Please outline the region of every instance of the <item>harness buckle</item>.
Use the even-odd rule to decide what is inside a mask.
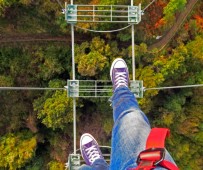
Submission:
[[[149,148],[151,149],[147,149],[141,152],[140,153],[137,159],[137,163],[138,165],[142,162],[153,162],[154,167],[155,166],[157,165],[164,160],[165,156],[165,149],[163,148]]]

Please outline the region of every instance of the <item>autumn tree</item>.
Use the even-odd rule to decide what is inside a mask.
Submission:
[[[30,132],[26,131],[22,131],[22,132],[13,133],[9,133],[5,135],[0,138],[0,168],[6,168],[13,170],[21,168],[32,159],[35,154],[35,152],[37,145],[37,141],[36,136],[32,135]]]
[[[109,44],[105,43],[104,39],[102,39],[99,37],[94,37],[90,43],[86,42],[82,43],[80,46],[76,47],[76,61],[78,69],[78,72],[83,76],[88,76],[92,77],[94,76],[98,76],[98,74],[102,72],[107,68],[110,66],[109,59],[110,61],[114,58],[119,56],[119,51],[116,43],[114,42],[113,42]]]
[[[48,128],[52,128],[53,130],[59,128],[63,129],[65,128],[67,123],[71,123],[73,121],[72,114],[72,100],[69,98],[67,98],[67,94],[66,91],[55,91],[54,93],[47,91],[44,96],[41,97],[34,101],[34,110],[37,111],[38,117],[38,118],[42,120],[42,123],[46,125]],[[64,84],[64,82],[59,80],[54,80],[49,83],[49,87],[62,87]]]
[[[186,0],[180,0],[178,1],[174,0],[170,0],[170,2],[166,5],[168,6],[164,7],[164,11],[163,12],[165,16],[164,17],[166,21],[168,21],[174,18],[175,13],[178,11],[182,10],[187,2]]]

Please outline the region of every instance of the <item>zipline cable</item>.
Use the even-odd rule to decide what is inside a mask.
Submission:
[[[59,1],[61,0],[56,0],[62,9],[65,8],[61,5],[63,4]]]
[[[203,84],[197,84],[195,85],[191,85],[177,86],[163,87],[159,87],[149,88],[145,88],[144,86],[143,91],[152,90],[159,90],[170,89],[183,88],[197,87],[203,87]]]
[[[143,12],[155,2],[157,0],[154,0],[150,2],[142,11]]]
[[[0,87],[0,90],[67,90],[67,88],[51,88],[35,87]],[[189,85],[177,86],[161,87],[157,87],[149,88],[143,87],[143,91],[152,90],[158,90],[171,89],[182,88],[199,87],[203,87],[203,84],[197,84],[195,85]],[[100,86],[98,87],[103,87],[106,89],[100,89],[90,88],[88,89],[89,86],[84,86],[82,86],[87,88],[85,89],[81,89],[78,91],[83,92],[93,92],[91,91],[102,92],[111,91],[110,87],[112,86]],[[89,87],[93,87],[95,86],[91,86]]]
[[[64,88],[49,88],[35,87],[0,87],[0,90],[67,90]]]

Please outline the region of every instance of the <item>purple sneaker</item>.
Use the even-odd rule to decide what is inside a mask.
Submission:
[[[95,160],[98,159],[104,159],[104,157],[103,157],[100,149],[98,145],[96,140],[95,140],[93,136],[87,133],[86,133],[82,135],[80,139],[80,149],[82,156],[85,161],[87,165],[92,165]]]
[[[114,60],[111,66],[110,74],[112,83],[113,83],[113,89],[114,91],[119,87],[123,86],[128,87],[129,83],[129,75],[128,68],[126,63],[123,59],[119,58],[118,58]]]

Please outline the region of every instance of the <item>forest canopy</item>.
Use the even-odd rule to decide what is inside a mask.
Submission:
[[[72,60],[70,24],[66,23],[61,7],[66,1],[46,0],[0,0],[0,87],[39,87],[62,88],[67,85],[67,80],[72,79]],[[58,170],[65,169],[65,164],[68,160],[68,155],[73,152],[73,102],[65,90],[50,90],[40,91],[0,90],[0,169],[28,169],[39,170],[43,169]],[[148,88],[203,84],[203,1],[187,0],[157,0],[145,10],[140,23],[135,26],[135,46],[136,80],[143,80],[144,87]],[[147,115],[153,127],[166,127],[170,129],[172,135],[167,142],[167,147],[180,169],[189,170],[201,170],[203,166],[202,154],[203,146],[203,87],[197,88],[185,88],[161,90],[148,90],[144,92],[144,97],[137,100],[141,108]],[[115,24],[101,23],[77,23],[75,29],[75,63],[77,80],[110,80],[109,71],[112,61],[118,57],[124,58],[128,65],[130,73],[130,77],[132,81],[132,59],[131,28],[126,29],[119,32],[107,33],[100,33],[90,32],[78,28],[101,30],[111,30],[122,28],[127,24],[119,23]],[[91,133],[98,141],[100,145],[110,145],[111,133],[113,125],[112,110],[107,98],[77,98],[77,148],[79,148],[79,137],[86,132]],[[128,0],[75,0],[74,4],[107,5],[130,5]],[[152,0],[134,0],[134,5],[142,4],[142,9],[149,4]],[[172,29],[174,34],[169,40],[167,37]],[[183,20],[179,19],[184,13]]]

